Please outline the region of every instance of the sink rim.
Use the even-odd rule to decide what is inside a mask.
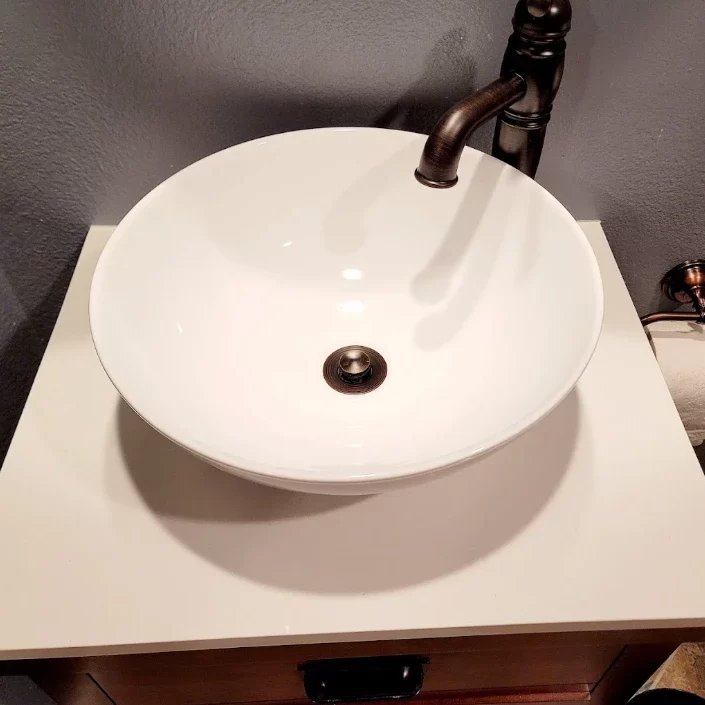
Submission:
[[[256,481],[275,484],[279,481],[299,485],[361,485],[372,486],[393,480],[419,478],[473,461],[479,456],[498,449],[532,428],[561,404],[576,385],[593,355],[602,330],[604,311],[604,295],[599,267],[593,251],[578,223],[567,210],[551,193],[542,188],[544,196],[568,216],[570,226],[579,231],[577,239],[584,252],[587,265],[592,271],[593,279],[598,285],[595,290],[595,317],[589,337],[590,341],[573,373],[552,397],[534,411],[480,443],[425,460],[414,462],[406,461],[398,465],[388,464],[381,469],[370,465],[360,467],[358,471],[343,475],[331,474],[328,469],[319,467],[279,466],[232,455],[190,437],[188,443],[175,437],[139,410],[109,372],[103,360],[100,343],[94,329],[96,315],[96,292],[99,288],[112,251],[128,228],[121,229],[121,225],[129,222],[136,212],[147,205],[170,180],[180,174],[182,170],[160,184],[142,198],[128,213],[114,231],[99,258],[91,283],[89,301],[90,333],[101,365],[127,405],[150,426],[177,445],[207,462],[229,472],[235,472]],[[378,128],[342,127],[327,127],[308,130],[300,130],[269,136],[274,137],[321,132],[397,132]],[[184,168],[189,168],[215,155],[209,155]],[[243,145],[235,145],[215,154],[237,149]],[[534,181],[517,171],[521,178]],[[419,133],[406,133],[423,138]],[[494,158],[480,152],[487,159]],[[479,151],[467,146],[469,151]]]

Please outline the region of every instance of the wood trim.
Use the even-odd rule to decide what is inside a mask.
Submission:
[[[127,668],[150,668],[215,665],[225,663],[249,663],[254,659],[259,662],[290,661],[302,662],[322,658],[339,658],[363,656],[446,653],[520,648],[583,647],[587,645],[610,645],[620,649],[623,645],[674,644],[690,641],[705,641],[705,627],[692,628],[574,632],[420,639],[262,647],[254,647],[145,653],[136,652],[132,654],[67,658],[37,659],[0,662],[0,674],[30,674],[33,670],[84,673],[94,673]]]
[[[57,705],[116,705],[90,676],[85,674],[69,674],[61,676],[40,674],[32,679]]]
[[[668,657],[679,644],[652,644],[632,645],[625,647],[618,659],[592,691],[591,700],[597,705],[625,705],[629,699],[658,668]]]
[[[417,705],[509,705],[521,703],[529,703],[536,705],[543,703],[583,703],[590,700],[589,690],[585,685],[575,685],[542,687],[481,689],[469,691],[461,691],[439,692],[424,694],[415,697],[410,701]],[[295,701],[285,701],[279,705],[312,705],[309,700],[297,700]],[[396,700],[376,701],[373,705],[400,705],[400,701]],[[239,703],[232,703],[228,705],[239,705]]]
[[[578,705],[590,701],[590,694],[587,687],[578,685],[553,687],[479,689],[474,691],[458,691],[428,694],[414,697],[414,705],[549,705],[557,703],[564,705]],[[57,705],[115,705],[114,701],[110,699],[95,686],[91,687],[88,682],[90,678],[83,676],[87,681],[53,682],[45,692],[56,701]],[[312,705],[309,700],[285,700],[266,705]],[[124,703],[121,699],[118,705],[144,705],[138,696]],[[378,701],[373,705],[399,705],[399,701]],[[228,705],[242,705],[239,703],[231,703]]]
[[[421,702],[425,705],[511,705],[523,703],[530,703],[534,705],[541,705],[559,702],[565,705],[573,705],[591,700],[589,693],[576,692],[574,693],[537,693],[533,694],[511,693],[488,693],[482,694],[478,693],[461,695],[450,693],[442,693]]]
[[[165,658],[156,666],[153,661],[135,662],[121,668],[104,668],[90,673],[99,685],[119,704],[139,702],[148,705],[159,705],[166,702],[176,705],[191,705],[195,703],[220,703],[297,702],[306,699],[303,678],[296,660],[260,661],[255,653],[249,662],[231,661],[232,653],[224,652],[220,661],[207,664],[171,663]],[[588,645],[581,647],[559,647],[502,649],[432,654],[424,669],[424,684],[422,694],[450,694],[482,692],[483,696],[489,694],[489,689],[501,689],[501,693],[513,692],[517,689],[526,694],[537,688],[543,693],[558,693],[565,684],[581,684],[570,688],[573,693],[577,688],[586,691],[598,681],[613,662],[620,648]]]
[[[470,691],[456,691],[431,693],[414,698],[414,702],[420,705],[498,705],[520,703],[561,703],[584,702],[591,700],[588,687],[578,684],[574,685],[543,687],[505,688],[482,689]],[[399,705],[399,701],[391,701],[385,705]]]

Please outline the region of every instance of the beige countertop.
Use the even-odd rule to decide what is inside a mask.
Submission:
[[[112,228],[92,227],[56,326],[0,476],[0,659],[253,645],[600,628],[705,625],[705,479],[690,446],[599,223],[583,223],[600,263],[606,294],[605,324],[597,352],[575,391],[545,420],[505,448],[457,473],[414,488],[372,497],[333,497],[293,494],[256,485],[206,466],[155,433],[121,402],[94,354],[88,327],[87,298],[92,270]]]

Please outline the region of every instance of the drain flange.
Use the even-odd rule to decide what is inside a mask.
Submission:
[[[368,347],[357,345],[350,345],[334,351],[325,361],[323,365],[323,375],[325,380],[331,388],[341,393],[348,394],[362,394],[370,392],[380,386],[386,377],[387,373],[387,364],[383,357],[376,351]]]

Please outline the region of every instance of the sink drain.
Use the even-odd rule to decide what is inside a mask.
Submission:
[[[362,394],[370,392],[380,386],[386,377],[387,373],[387,364],[383,357],[373,349],[363,346],[352,345],[338,349],[328,356],[323,365],[323,377],[330,387],[339,392],[346,394]]]

